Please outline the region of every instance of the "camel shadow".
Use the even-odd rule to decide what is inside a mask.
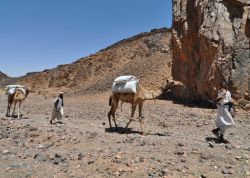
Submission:
[[[206,137],[205,139],[207,142],[212,141],[217,144],[226,143],[230,143],[226,140],[223,141],[218,138],[214,137]]]
[[[141,134],[143,133],[139,131],[135,131],[130,128],[126,128],[128,129],[126,131],[124,127],[116,127],[118,128],[114,127],[110,127],[112,128],[105,128],[105,132],[111,133],[126,134]]]
[[[8,116],[5,117],[7,117],[14,118],[12,119],[17,119],[18,117],[18,115],[16,114]],[[23,114],[20,114],[20,118],[22,118]]]
[[[129,127],[126,131],[124,127],[119,127],[115,128],[117,127],[113,127],[111,128],[105,128],[105,132],[111,133],[126,134],[138,134],[142,135],[142,132],[141,131],[137,131],[133,130],[130,128]],[[157,133],[147,133],[146,131],[145,136],[148,135],[163,136],[168,136],[167,134]]]
[[[168,134],[158,133],[148,133],[145,135],[149,135],[162,136],[160,137],[165,136],[170,136]]]

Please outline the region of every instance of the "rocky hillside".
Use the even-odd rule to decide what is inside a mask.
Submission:
[[[7,75],[0,71],[0,88],[4,87],[8,84],[13,82],[15,79],[7,76]]]
[[[173,21],[172,28],[173,64],[172,74],[174,79],[182,82],[187,87],[179,92],[179,97],[200,100],[206,100],[214,98],[218,87],[222,80],[227,80],[234,99],[236,99],[241,106],[246,107],[250,100],[250,50],[249,46],[250,30],[250,0],[217,0],[213,1],[205,0],[173,0]]]
[[[171,41],[171,30],[164,28],[162,29],[155,29],[150,32],[146,32],[121,41],[101,50],[95,54],[82,58],[70,64],[60,65],[53,69],[46,70],[42,72],[33,73],[29,73],[25,76],[18,79],[18,82],[30,87],[36,91],[41,92],[52,92],[60,90],[66,91],[69,94],[88,94],[106,91],[110,90],[112,82],[117,76],[124,75],[134,75],[138,77],[144,86],[150,89],[156,89],[164,85],[167,78],[171,77],[172,53],[170,49]]]

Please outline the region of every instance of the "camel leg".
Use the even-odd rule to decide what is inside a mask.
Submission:
[[[112,127],[111,122],[112,109],[112,107],[108,113],[108,119],[110,127],[111,128]]]
[[[115,113],[118,107],[118,101],[117,104],[115,102],[112,115],[114,123],[115,123],[116,129],[118,128],[117,123],[116,125]]]
[[[12,97],[10,96],[8,96],[8,100],[7,109],[6,117],[10,117],[10,112],[11,106],[13,102],[11,101]]]
[[[142,132],[143,136],[145,134],[143,128],[143,120],[142,111],[143,103],[140,103],[139,106],[139,119],[140,125]]]
[[[14,102],[14,106],[12,114],[12,118],[13,117],[15,112],[16,106],[16,102]]]
[[[20,117],[20,109],[22,102],[19,102],[18,111],[18,120]]]
[[[10,109],[12,104],[9,100],[8,98],[8,101],[7,110],[6,117],[10,117]]]
[[[127,124],[125,128],[125,130],[126,132],[129,125],[133,120],[136,108],[137,105],[133,104],[132,103],[132,107],[131,116],[128,123]]]
[[[118,103],[117,102],[113,102],[110,110],[108,113],[108,116],[110,128],[112,128],[111,119],[111,115],[113,119],[113,120],[115,124],[116,128],[118,128],[116,123],[115,114],[116,111],[118,107]]]
[[[11,106],[8,102],[7,109],[6,117],[9,117],[10,115],[10,108]]]

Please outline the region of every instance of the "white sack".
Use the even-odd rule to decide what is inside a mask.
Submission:
[[[117,77],[114,81],[116,83],[126,83],[127,81],[136,80],[137,80],[135,76],[128,75],[126,76],[121,76]]]
[[[114,82],[113,84],[112,91],[114,93],[136,93],[136,90],[138,81],[136,80],[131,80],[133,81],[129,81],[125,83],[118,83]]]
[[[27,93],[26,92],[24,88],[24,86],[20,85],[9,85],[7,86],[6,87],[5,94],[8,95],[14,94],[15,93],[15,89],[17,88],[22,91],[23,94]]]

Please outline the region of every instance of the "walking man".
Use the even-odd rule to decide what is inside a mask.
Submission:
[[[58,97],[55,99],[53,103],[54,105],[52,112],[52,116],[50,122],[50,124],[53,124],[53,120],[57,119],[57,123],[63,123],[62,120],[62,118],[64,114],[63,108],[64,104],[63,97],[63,92],[60,92]]]
[[[217,115],[216,122],[217,128],[212,130],[212,132],[215,136],[219,138],[221,142],[227,143],[228,141],[224,139],[225,130],[233,126],[234,125],[234,121],[230,113],[231,95],[232,94],[228,91],[228,87],[226,83],[227,82],[223,82],[222,81],[220,90],[218,91],[218,95],[216,99],[217,107]]]

